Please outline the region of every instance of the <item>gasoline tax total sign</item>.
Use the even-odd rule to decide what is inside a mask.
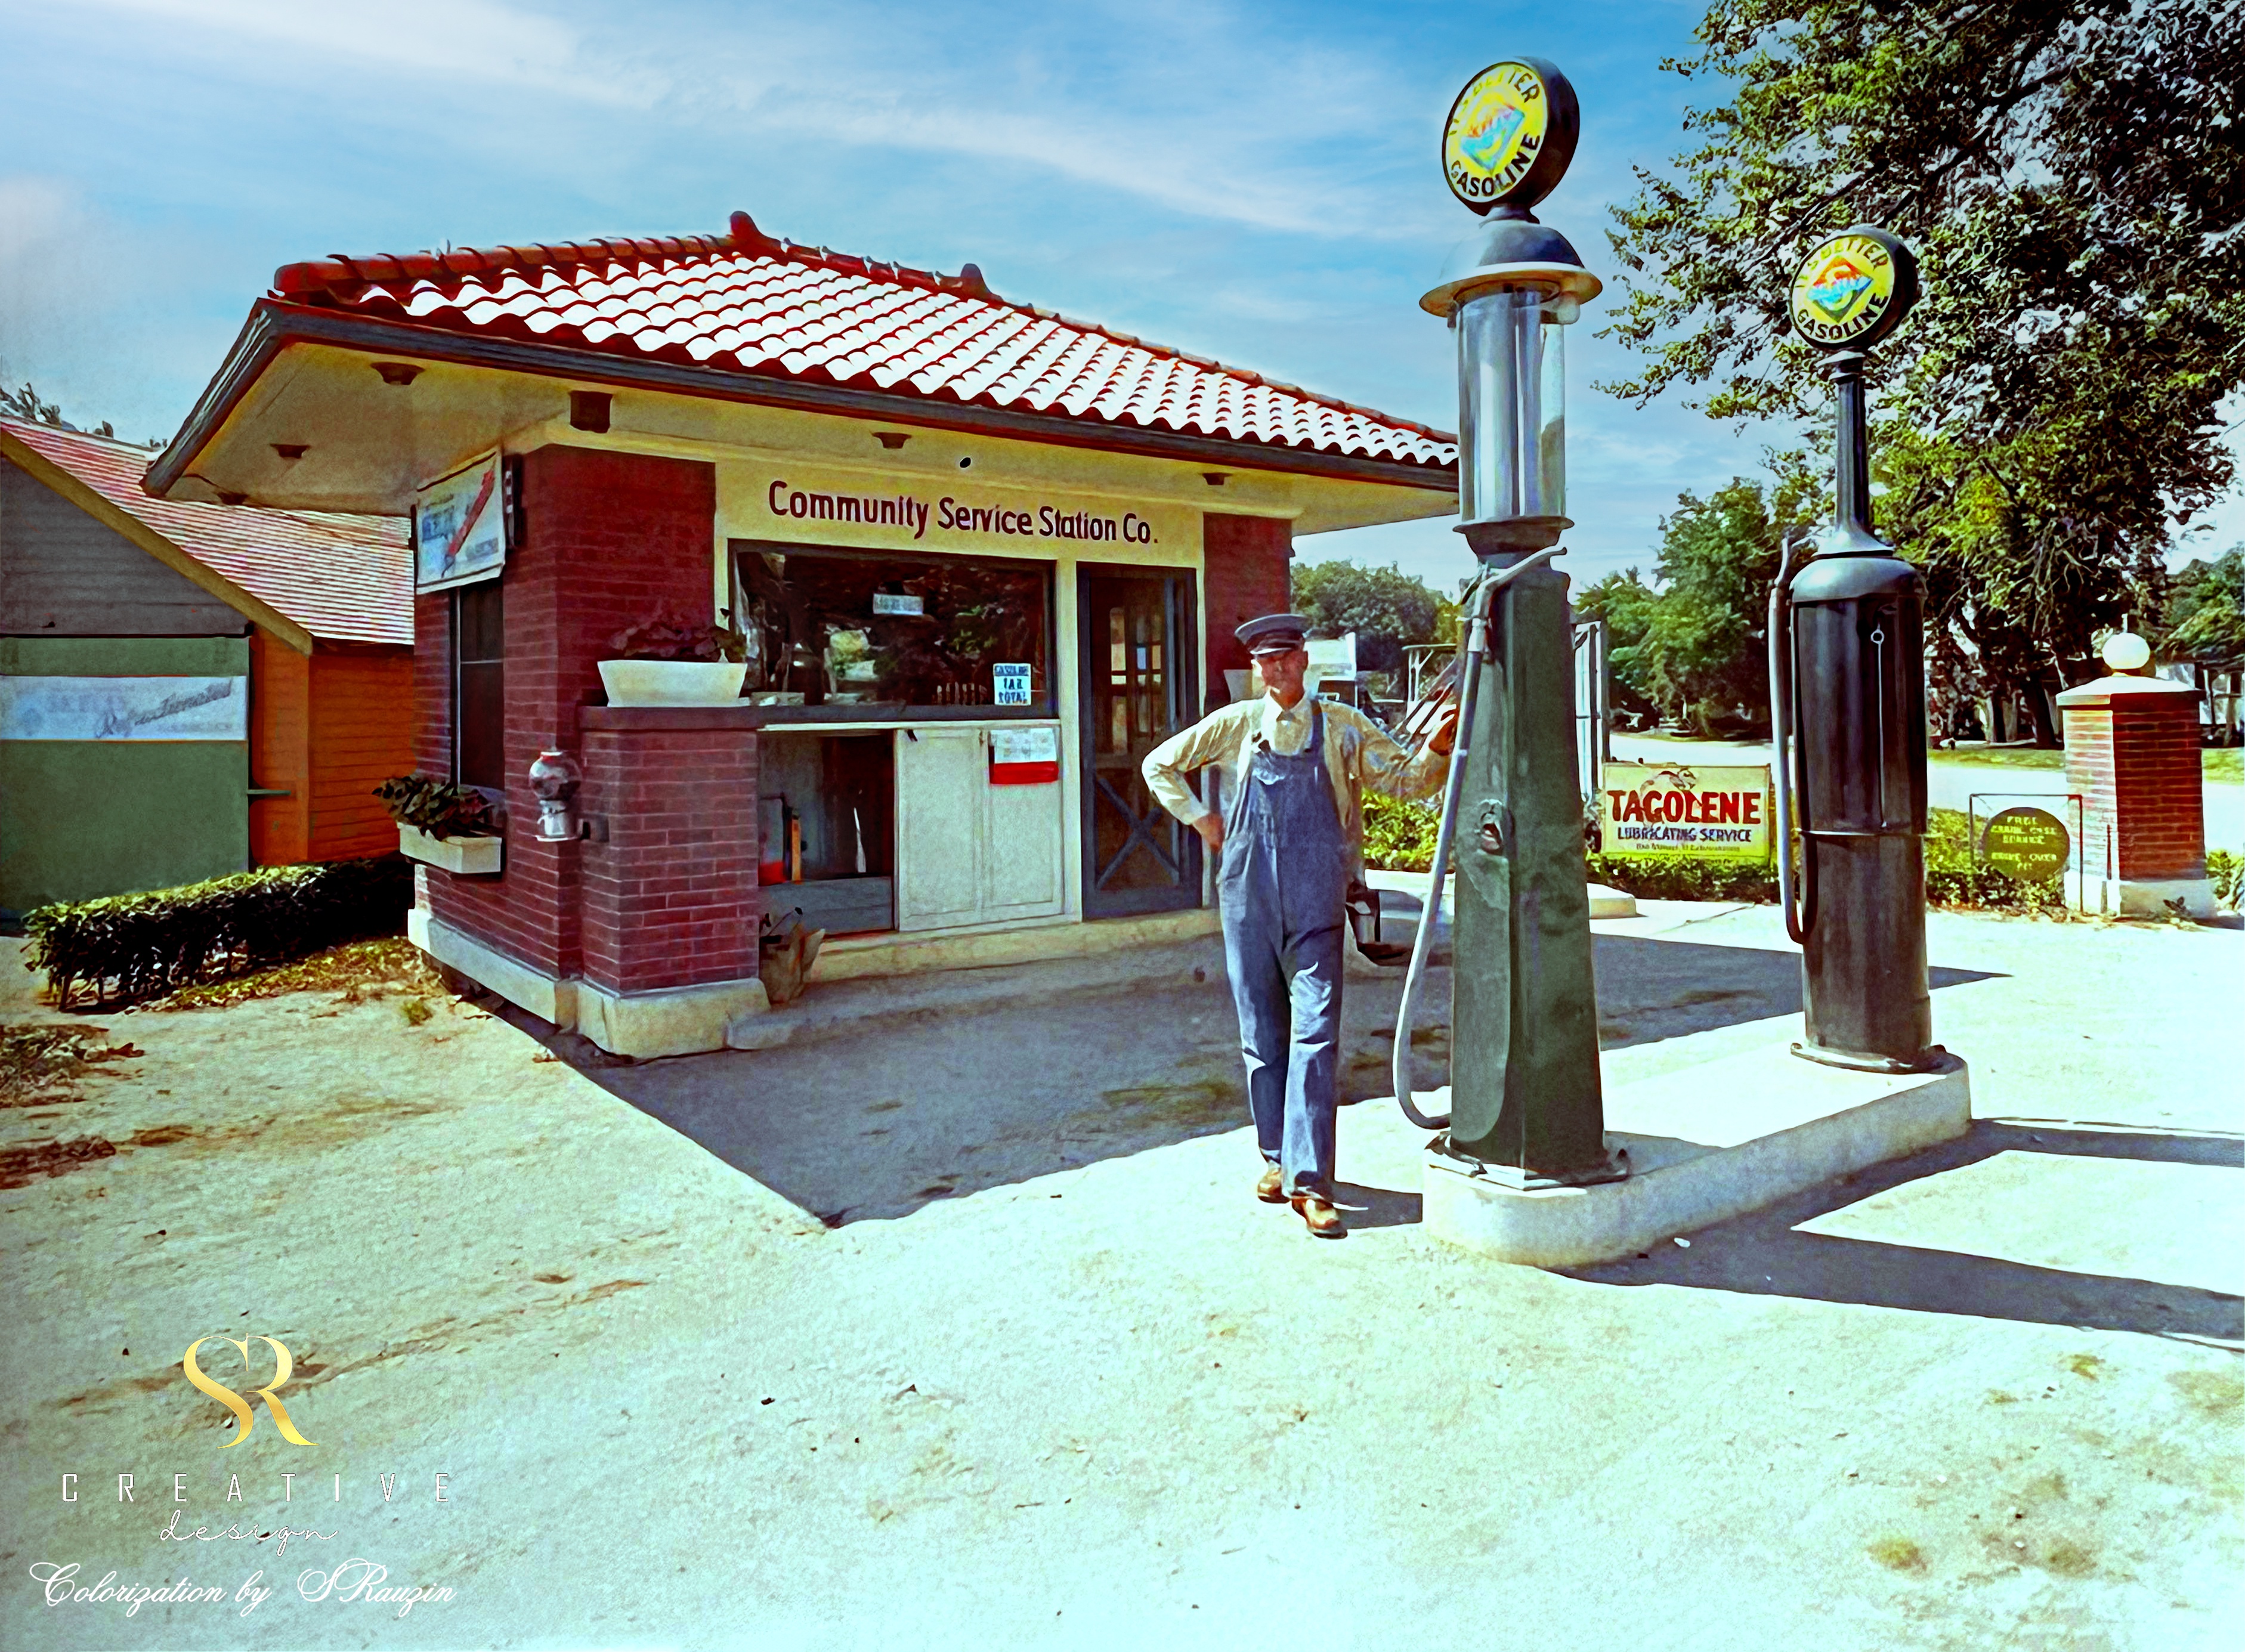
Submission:
[[[1604,766],[1598,809],[1601,852],[1611,855],[1683,853],[1707,858],[1766,861],[1771,856],[1770,771],[1767,766],[1724,766],[1609,762]]]

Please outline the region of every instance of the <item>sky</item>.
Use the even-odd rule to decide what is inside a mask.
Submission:
[[[32,384],[72,423],[142,440],[176,430],[279,265],[322,256],[620,235],[722,234],[734,209],[790,240],[948,272],[973,261],[999,294],[1448,430],[1457,423],[1449,335],[1415,302],[1475,221],[1445,189],[1437,157],[1441,125],[1455,91],[1487,62],[1523,51],[1557,62],[1577,89],[1584,132],[1572,169],[1538,215],[1569,235],[1590,268],[1611,274],[1606,210],[1680,147],[1687,85],[1659,63],[1690,49],[1696,3],[1241,5],[1190,0],[1024,5],[439,0],[339,5],[267,0],[0,0],[0,382]],[[1570,335],[1570,571],[1579,582],[1655,560],[1660,518],[1679,495],[1760,472],[1764,450],[1791,432],[1710,422],[1673,396],[1639,409],[1593,388],[1630,370],[1592,305]],[[1395,565],[1448,590],[1471,565],[1447,521],[1305,538],[1299,556]],[[2233,499],[2198,547],[2245,539],[2245,499]]]

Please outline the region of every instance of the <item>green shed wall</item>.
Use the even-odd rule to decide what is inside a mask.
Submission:
[[[52,902],[169,887],[244,869],[248,864],[248,741],[63,741],[0,740],[0,905],[22,911]],[[17,676],[248,676],[250,651],[248,637],[148,638],[0,637],[0,674]]]

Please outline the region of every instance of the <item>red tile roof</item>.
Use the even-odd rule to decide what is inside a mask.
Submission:
[[[729,235],[617,240],[329,261],[285,267],[275,274],[274,297],[471,334],[506,336],[919,396],[1441,468],[1455,464],[1454,436],[996,296],[973,264],[951,277],[772,239],[737,212]]]
[[[12,418],[0,418],[0,430],[77,479],[118,509],[139,519],[187,555],[319,638],[329,640],[412,645],[413,637],[411,566],[404,521],[390,518],[178,503],[150,498],[140,484],[153,453],[129,443]]]

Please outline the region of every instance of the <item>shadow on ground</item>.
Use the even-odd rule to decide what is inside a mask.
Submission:
[[[1801,961],[1796,951],[1737,947],[1663,938],[1600,935],[1594,938],[1602,1047],[1611,1049],[1678,1038],[1719,1026],[1801,1012]],[[1928,971],[1934,991],[1997,978],[1987,972],[1936,966]]]
[[[2220,1340],[2245,1339],[2245,1297],[2195,1287],[2031,1265],[1958,1251],[1801,1231],[1801,1225],[1879,1195],[2013,1152],[2245,1168],[2245,1141],[2232,1135],[2175,1134],[1981,1121],[1958,1141],[1820,1186],[1772,1206],[1694,1233],[1688,1249],[1665,1244],[1636,1258],[1564,1272],[1585,1280],[1625,1286],[1668,1285],[2071,1327]]]
[[[869,1020],[806,1044],[641,1063],[619,1060],[508,1007],[500,1012],[544,1040],[596,1082],[830,1224],[907,1215],[924,1204],[1242,1127],[1247,1121],[1234,1014],[1225,984],[1214,971],[1201,984],[1078,993]],[[1597,947],[1604,1041],[1611,1048],[1797,1012],[1801,999],[1797,953],[1604,936]],[[1392,1039],[1401,972],[1347,983],[1341,1093],[1345,1101],[1392,1095]],[[1422,1087],[1447,1081],[1448,971],[1431,973],[1413,1044]],[[1384,1202],[1353,1218],[1360,1228],[1417,1221],[1415,1196],[1407,1213]],[[1937,986],[1985,978],[1962,971],[1935,971]]]

